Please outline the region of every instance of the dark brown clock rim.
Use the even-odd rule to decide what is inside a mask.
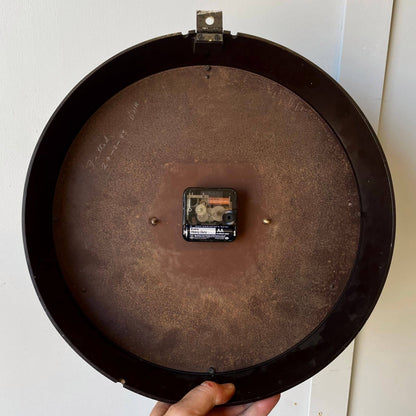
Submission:
[[[26,256],[33,283],[43,307],[58,331],[81,357],[113,381],[123,381],[126,388],[152,398],[169,402],[177,401],[191,388],[208,378],[220,383],[233,382],[238,390],[229,404],[248,403],[286,390],[314,375],[340,354],[359,332],[376,304],[386,279],[392,256],[395,230],[395,212],[392,182],[385,157],[374,131],[352,98],[328,75],[306,59],[277,44],[245,34],[232,35],[225,31],[223,48],[210,55],[194,54],[193,49],[194,31],[186,35],[175,34],[155,39],[135,46],[115,56],[93,71],[72,90],[52,116],[39,139],[28,170],[23,199],[23,233]],[[147,76],[166,70],[191,65],[222,65],[246,70],[276,81],[298,95],[316,110],[331,127],[345,149],[356,177],[361,203],[361,236],[356,262],[345,290],[327,318],[309,335],[284,353],[264,363],[239,370],[220,373],[191,373],[164,368],[145,361],[127,352],[104,337],[83,314],[70,293],[61,274],[54,247],[52,228],[52,209],[55,186],[63,160],[75,136],[90,116],[108,99],[125,87]]]

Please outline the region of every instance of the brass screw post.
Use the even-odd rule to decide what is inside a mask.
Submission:
[[[153,217],[149,219],[150,224],[154,226],[158,224],[160,221],[157,217]]]

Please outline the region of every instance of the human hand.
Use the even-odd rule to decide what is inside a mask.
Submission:
[[[150,416],[264,416],[268,415],[280,399],[280,394],[254,403],[229,407],[213,408],[218,405],[224,404],[229,401],[235,392],[235,388],[233,384],[218,384],[211,381],[207,381],[196,387],[184,396],[180,401],[173,405],[160,402],[157,403],[152,411]]]

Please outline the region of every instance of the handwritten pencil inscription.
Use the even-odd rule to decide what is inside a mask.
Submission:
[[[112,159],[114,155],[119,148],[122,143],[127,137],[127,133],[124,129],[116,136],[104,135],[102,141],[96,146],[96,150],[95,154],[92,158],[88,160],[86,164],[86,168],[90,170],[100,169],[103,170],[107,170]]]

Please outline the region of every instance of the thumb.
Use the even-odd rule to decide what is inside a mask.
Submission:
[[[182,400],[171,406],[165,416],[205,416],[214,406],[226,403],[233,395],[235,391],[234,385],[230,383],[224,384],[218,384],[211,381],[206,381],[196,387],[184,396]]]

